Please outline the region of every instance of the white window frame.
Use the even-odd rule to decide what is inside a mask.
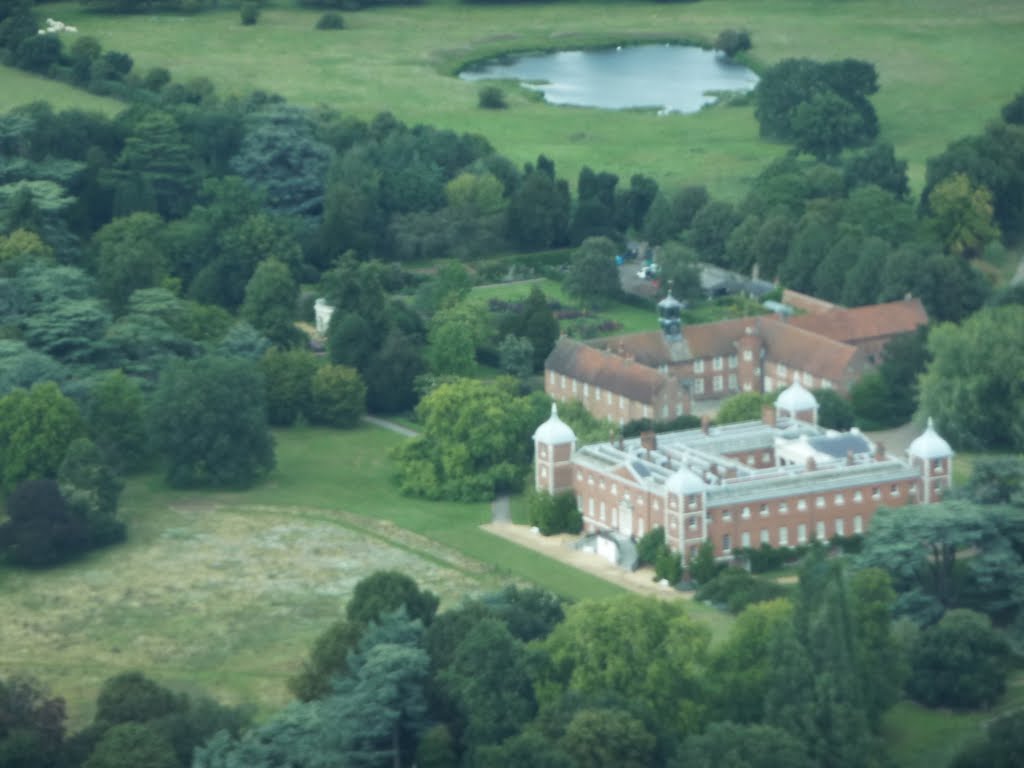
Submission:
[[[698,359],[694,361],[694,373],[703,373],[705,368],[705,361],[702,359]]]
[[[712,367],[714,371],[720,371],[724,369],[724,361],[722,356],[715,356],[712,360]]]

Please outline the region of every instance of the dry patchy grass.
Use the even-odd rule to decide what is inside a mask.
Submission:
[[[393,525],[339,513],[284,507],[215,506],[200,499],[148,512],[146,522],[126,545],[95,554],[84,561],[45,573],[5,572],[0,595],[0,674],[31,673],[69,701],[72,725],[81,726],[90,718],[95,694],[104,679],[123,670],[140,669],[177,688],[203,690],[231,704],[248,704],[266,712],[287,702],[286,679],[295,672],[314,637],[339,614],[358,580],[376,568],[394,568],[414,576],[422,587],[441,595],[442,604],[455,604],[463,597],[497,584],[477,561]]]

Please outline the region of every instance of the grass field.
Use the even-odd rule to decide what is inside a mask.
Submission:
[[[125,104],[114,99],[97,96],[65,84],[9,67],[0,65],[0,112],[6,111],[13,107],[40,100],[48,101],[60,109],[77,109],[100,112],[109,116],[114,115],[125,108]]]
[[[35,675],[68,700],[73,728],[88,721],[99,684],[110,675],[129,669],[149,669],[155,677],[178,688],[204,690],[232,703],[250,703],[266,713],[288,701],[285,680],[294,673],[316,635],[340,613],[356,581],[377,568],[394,568],[407,573],[442,597],[442,607],[456,605],[462,597],[511,581],[532,582],[577,599],[621,595],[619,587],[484,532],[477,527],[490,518],[488,505],[430,503],[400,497],[391,485],[388,452],[404,438],[384,430],[368,428],[345,432],[299,428],[278,433],[278,467],[265,484],[244,493],[197,493],[168,491],[156,475],[133,478],[122,499],[121,511],[129,526],[129,541],[61,568],[40,572],[0,570],[0,676],[16,672]],[[716,635],[726,626],[715,620]]]
[[[446,0],[422,6],[382,8],[345,14],[345,31],[313,32],[319,12],[282,6],[265,8],[257,25],[242,27],[235,7],[194,15],[100,15],[76,3],[45,4],[40,12],[78,26],[82,34],[95,35],[105,47],[130,52],[141,71],[153,66],[167,66],[178,80],[207,75],[226,93],[241,93],[256,88],[277,92],[302,105],[325,104],[365,118],[387,109],[403,120],[484,134],[500,151],[520,163],[544,153],[573,181],[583,165],[620,174],[647,173],[668,186],[705,182],[718,196],[738,198],[749,180],[785,149],[759,140],[751,106],[710,109],[696,115],[659,117],[646,112],[613,112],[545,105],[510,85],[508,111],[478,110],[475,86],[450,76],[460,64],[505,51],[562,48],[645,40],[712,40],[723,27],[744,27],[753,34],[753,63],[763,66],[796,55],[822,59],[856,57],[876,63],[882,88],[874,98],[884,134],[911,163],[912,182],[919,186],[926,160],[959,136],[978,131],[1020,87],[1019,42],[1024,32],[1024,5],[1016,0],[981,0],[966,7],[961,0],[866,0],[827,4],[814,0],[705,0],[699,3],[559,3],[495,7],[469,6]]]
[[[949,765],[953,757],[969,743],[983,734],[983,727],[990,720],[1024,706],[1024,675],[1018,673],[1009,681],[1007,694],[997,706],[988,711],[958,713],[945,710],[928,709],[909,701],[900,702],[887,713],[883,726],[883,732],[893,763],[901,768],[938,768]]]

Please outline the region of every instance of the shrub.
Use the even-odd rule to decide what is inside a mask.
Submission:
[[[358,371],[350,367],[338,365],[328,365],[319,368],[313,376],[311,385],[312,403],[311,419],[316,423],[341,428],[356,427],[365,411],[366,387]]]
[[[544,491],[530,493],[528,514],[530,524],[538,528],[542,534],[546,536],[564,532],[569,533],[579,533],[582,528],[582,516],[578,510],[575,496],[570,492],[565,492],[554,495]]]
[[[260,13],[259,7],[256,3],[246,2],[240,6],[240,17],[243,25],[253,25],[257,23]]]
[[[342,16],[337,13],[330,12],[322,15],[318,20],[315,26],[316,30],[339,30],[344,28],[345,24]]]
[[[752,42],[749,33],[744,30],[728,29],[721,31],[716,39],[715,47],[725,53],[728,57],[732,58],[737,54],[750,49],[752,46]]]
[[[738,614],[749,605],[760,602],[764,602],[784,596],[786,592],[784,587],[776,583],[755,577],[744,570],[736,568],[728,568],[700,588],[696,594],[697,599],[710,602],[723,607],[731,613]]]
[[[667,546],[663,546],[656,557],[655,564],[655,578],[658,580],[664,580],[673,585],[677,584],[682,580],[683,570],[681,557],[679,553],[672,552]]]
[[[480,108],[489,109],[503,109],[507,108],[504,92],[498,86],[484,86],[479,93],[479,100],[478,104]]]
[[[907,684],[907,691],[912,698],[929,707],[974,708],[991,706],[1005,691],[1007,668],[1008,646],[1002,635],[992,627],[989,619],[984,615],[964,609],[951,610],[937,623],[924,631],[912,652],[911,661],[912,672]]]
[[[665,545],[665,535],[664,530],[661,526],[656,526],[646,533],[639,541],[637,545],[638,560],[640,565],[653,565],[656,561],[658,555],[660,551]]]

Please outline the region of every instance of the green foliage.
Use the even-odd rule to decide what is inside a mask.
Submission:
[[[560,533],[579,533],[582,529],[582,516],[578,509],[575,495],[571,492],[565,492],[553,495],[545,491],[532,491],[529,495],[529,523],[540,530],[541,534],[547,536]]]
[[[480,89],[478,96],[478,107],[485,109],[504,109],[508,107],[503,90],[496,86],[486,86]]]
[[[591,766],[595,768],[646,768],[654,763],[656,740],[641,721],[626,711],[617,709],[583,709],[572,718],[558,744],[576,766]]]
[[[436,312],[431,320],[428,335],[429,348],[427,354],[434,372],[441,375],[469,376],[475,368],[475,351],[488,338],[490,331],[486,316],[479,306],[466,302]]]
[[[155,441],[167,462],[166,480],[173,486],[247,487],[262,479],[274,466],[274,443],[267,427],[263,381],[255,363],[239,358],[206,357],[196,360],[170,363],[162,372],[152,401],[151,426]]]
[[[333,678],[337,675],[342,675],[348,672],[348,657],[355,649],[365,629],[363,622],[354,622],[344,618],[336,621],[320,634],[315,640],[308,659],[304,661],[300,672],[288,681],[288,689],[301,701],[310,701],[322,698],[330,692]]]
[[[967,258],[976,258],[980,256],[986,244],[999,239],[1000,231],[993,219],[994,211],[991,192],[985,186],[973,186],[967,174],[957,173],[943,180],[931,189],[927,202],[932,214],[936,233],[950,253]]]
[[[400,486],[404,493],[436,499],[488,501],[497,492],[519,488],[529,459],[529,437],[535,427],[527,400],[516,396],[512,382],[499,380],[491,382],[462,379],[454,379],[440,385],[423,398],[417,409],[418,420],[423,426],[423,435],[401,446],[395,454]]]
[[[167,275],[167,260],[161,244],[161,236],[165,223],[154,213],[135,213],[126,217],[115,219],[97,232],[92,241],[95,256],[98,285],[104,297],[108,299],[119,312],[124,308],[132,292],[138,289],[157,287]]]
[[[61,493],[73,514],[83,520],[88,528],[90,545],[96,547],[123,540],[124,536],[124,525],[116,518],[120,493],[123,489],[123,482],[105,460],[99,449],[87,438],[78,438],[69,445],[59,469],[57,478]]]
[[[770,601],[787,595],[785,587],[774,582],[756,577],[741,568],[727,568],[708,582],[704,582],[696,594],[696,598],[703,601],[709,601],[723,607],[731,613],[738,613],[748,606],[757,603]]]
[[[330,12],[322,15],[318,20],[315,26],[316,30],[339,30],[345,27],[344,19],[339,13]]]
[[[722,51],[728,57],[732,58],[738,54],[751,49],[752,43],[749,33],[745,30],[739,30],[730,28],[724,30],[717,35],[714,48]]]
[[[38,766],[42,768],[58,768],[63,764],[65,704],[62,698],[49,698],[48,693],[34,680],[18,676],[11,676],[0,681],[0,762],[13,768]]]
[[[90,539],[88,527],[77,511],[68,505],[64,499],[56,482],[51,479],[34,479],[20,482],[6,498],[7,522],[0,524],[0,551],[5,551],[8,559],[15,564],[28,567],[48,567],[71,559],[88,548]]]
[[[762,416],[762,407],[765,402],[765,397],[758,393],[740,393],[723,400],[716,414],[715,421],[719,424],[727,424],[745,421],[760,420]]]
[[[528,671],[528,658],[525,646],[513,636],[502,621],[484,617],[472,627],[456,648],[450,664],[439,677],[467,725],[461,739],[467,748],[496,743],[516,734],[535,714],[536,706]]]
[[[655,579],[665,581],[671,585],[677,584],[682,580],[683,570],[681,555],[677,552],[673,552],[667,547],[663,547],[658,553],[655,560]]]
[[[23,480],[55,476],[70,443],[85,433],[83,421],[76,405],[61,393],[56,384],[45,382],[34,385],[31,390],[17,389],[0,399],[0,489],[10,489]]]
[[[1008,650],[1005,640],[992,626],[988,618],[969,610],[958,609],[950,611],[936,624],[923,631],[911,657],[911,675],[907,684],[908,694],[926,706],[944,706],[957,709],[986,708],[991,706],[1005,690]]]
[[[697,556],[690,565],[689,570],[691,579],[700,585],[705,585],[712,581],[718,573],[719,568],[714,559],[714,545],[710,540],[706,540],[699,547]]]
[[[186,700],[137,671],[119,673],[103,683],[97,698],[95,720],[112,726],[127,723],[143,723],[179,712],[186,706]]]
[[[135,768],[143,764],[152,768],[179,768],[180,764],[170,742],[163,736],[147,726],[134,723],[126,723],[109,728],[84,764],[82,768]]]
[[[529,339],[514,336],[510,334],[505,336],[498,348],[499,358],[501,369],[508,374],[521,379],[530,376],[534,370],[534,356],[533,345]]]
[[[1024,712],[1020,711],[1004,715],[988,724],[984,739],[971,745],[958,755],[951,764],[951,768],[1015,768],[1024,758]]]
[[[666,546],[664,529],[660,526],[655,526],[643,535],[637,544],[637,549],[638,563],[641,565],[653,565],[661,549]]]
[[[275,259],[267,259],[260,263],[246,285],[244,300],[239,314],[275,345],[283,347],[296,346],[305,336],[294,325],[295,312],[298,301],[299,289],[286,265]]]
[[[567,242],[571,203],[568,183],[555,178],[553,164],[541,155],[537,168],[528,166],[519,186],[510,197],[507,212],[507,224],[508,236],[521,250],[532,251],[564,246]]]
[[[812,392],[816,399],[819,407],[818,416],[819,425],[826,428],[844,431],[848,430],[854,425],[854,411],[849,401],[832,389],[817,389]]]
[[[346,366],[324,365],[317,368],[310,385],[311,391],[310,418],[315,423],[341,428],[350,428],[356,426],[365,412],[366,388],[357,370]]]
[[[420,590],[416,582],[408,576],[399,572],[382,570],[374,572],[357,583],[353,595],[346,608],[346,615],[349,621],[365,625],[403,606],[411,620],[418,620],[425,626],[431,625],[439,603],[437,596],[426,590]]]
[[[575,252],[563,282],[565,292],[576,299],[585,307],[600,307],[619,296],[621,292],[619,273],[615,260],[617,249],[614,243],[606,237],[592,237],[585,240]]]
[[[697,252],[701,260],[728,267],[725,259],[727,242],[732,232],[740,223],[740,218],[733,205],[724,201],[712,200],[698,210],[694,215],[685,241]]]
[[[613,692],[636,705],[646,723],[682,734],[694,733],[700,725],[705,705],[704,681],[701,673],[710,638],[707,628],[688,617],[681,604],[631,596],[615,600],[586,602],[572,606],[566,611],[566,619],[540,644],[549,659],[538,674],[535,685],[542,710],[564,691],[584,696]]]
[[[939,431],[955,446],[967,449],[1001,449],[1024,450],[1024,307],[1014,305],[982,309],[959,326],[944,324],[933,328],[928,338],[928,350],[932,358],[920,380],[920,415],[934,417]]]
[[[980,456],[974,460],[970,477],[962,492],[965,497],[978,504],[1014,504],[1018,506],[1024,503],[1024,459],[1010,456]]]
[[[274,348],[267,351],[259,362],[266,386],[267,414],[269,423],[274,426],[291,426],[303,415],[309,416],[313,401],[312,388],[312,380],[323,363],[322,359],[305,349],[297,349],[285,350]]]
[[[254,2],[243,2],[240,6],[240,19],[242,24],[247,26],[256,24],[260,15],[260,8],[258,4]]]
[[[716,722],[711,724],[705,732],[687,739],[673,768],[716,768],[723,765],[734,765],[746,768],[811,768],[816,765],[808,754],[805,746],[791,734],[777,727],[755,724],[745,725],[729,722]]]

